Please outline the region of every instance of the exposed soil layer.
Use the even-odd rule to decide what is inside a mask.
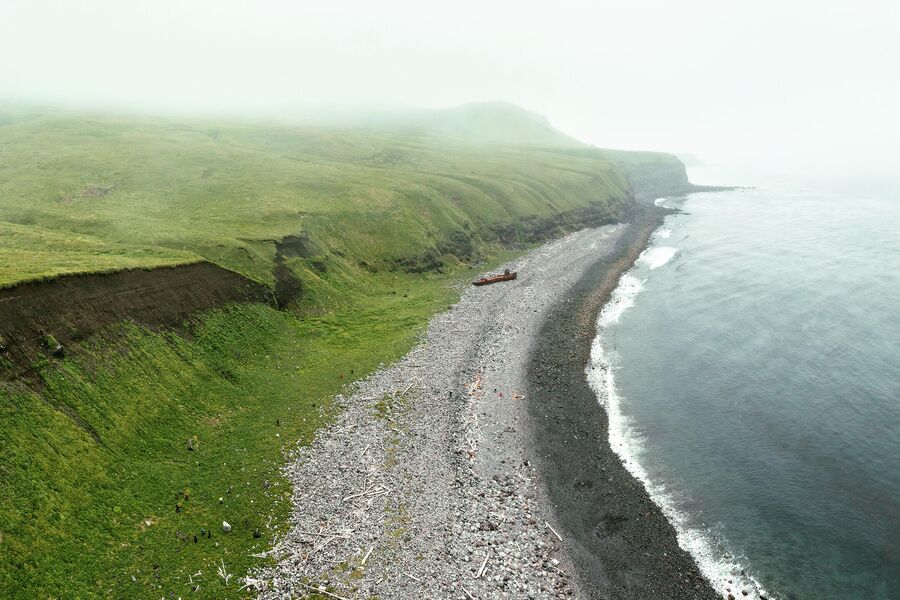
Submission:
[[[616,250],[601,257],[574,287],[568,298],[551,310],[537,338],[528,372],[528,404],[537,459],[556,516],[584,598],[644,599],[649,598],[684,599],[712,599],[719,598],[699,571],[690,555],[679,547],[675,531],[640,483],[628,472],[608,444],[608,419],[586,380],[585,370],[595,332],[595,320],[600,308],[615,287],[621,274],[633,264],[664,212],[650,208],[618,240]]]
[[[64,350],[67,344],[90,337],[106,326],[127,320],[151,327],[177,327],[194,311],[210,309],[237,302],[272,302],[272,293],[267,288],[238,274],[209,263],[200,263],[169,268],[121,271],[115,273],[69,276],[50,281],[29,283],[0,290],[0,344],[4,348],[0,356],[13,366],[0,373],[0,378],[11,379],[23,375],[39,357],[53,354],[54,339]]]
[[[315,269],[321,273],[325,273],[327,269],[327,257],[309,237],[305,232],[295,236],[287,236],[283,239],[274,241],[276,253],[274,270],[275,284],[274,292],[278,308],[285,308],[300,297],[303,291],[303,287],[301,281],[285,261],[292,259],[304,259],[310,267]]]

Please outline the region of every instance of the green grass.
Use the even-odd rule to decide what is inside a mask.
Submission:
[[[206,259],[272,285],[272,241],[304,230],[332,257],[362,258],[381,269],[396,259],[416,256],[449,240],[455,232],[488,237],[492,227],[512,225],[524,217],[549,217],[597,202],[614,216],[623,212],[627,186],[620,170],[600,151],[586,148],[579,154],[561,154],[551,148],[500,145],[476,146],[437,137],[260,124],[188,122],[50,112],[34,114],[0,127],[0,286],[67,273],[174,264]],[[350,271],[359,269],[356,260],[345,260]]]
[[[196,262],[201,259],[192,253],[165,248],[143,247],[138,245],[106,243],[96,238],[75,233],[55,231],[36,226],[27,226],[0,221],[0,288],[25,280],[42,280],[65,274],[114,271],[131,268],[166,266]]]
[[[285,446],[308,441],[333,412],[331,398],[351,380],[403,355],[432,314],[451,303],[474,261],[509,258],[512,246],[578,226],[577,212],[590,207],[603,218],[620,219],[630,208],[627,179],[635,172],[673,164],[665,155],[619,153],[574,146],[569,138],[557,139],[540,123],[533,145],[517,130],[512,143],[473,144],[432,133],[485,121],[478,113],[413,134],[232,122],[202,122],[0,108],[0,287],[69,274],[164,266],[208,260],[268,285],[274,285],[275,241],[302,232],[313,251],[311,256],[285,256],[285,263],[303,283],[303,294],[289,312],[248,304],[200,314],[181,332],[150,331],[125,322],[67,349],[63,361],[48,356],[36,366],[34,381],[3,381],[12,365],[0,354],[0,596],[12,598],[238,598],[239,578],[260,561],[249,555],[269,547],[290,509],[290,488],[280,473]],[[518,121],[511,116],[489,131],[492,141]],[[235,577],[227,586],[215,573],[222,561]],[[235,527],[227,536],[221,529],[223,519]]]
[[[41,370],[46,387],[39,395],[23,386],[0,394],[0,596],[13,598],[170,597],[222,598],[240,596],[236,577],[227,587],[215,572],[220,560],[237,577],[261,561],[248,555],[269,548],[273,533],[268,524],[284,525],[291,491],[279,472],[285,447],[311,439],[316,428],[331,414],[331,399],[349,380],[405,353],[430,314],[446,306],[454,294],[443,278],[423,278],[395,293],[384,291],[373,298],[370,306],[304,319],[260,305],[246,305],[202,314],[188,338],[172,333],[155,333],[124,323],[110,332],[101,343],[90,343],[59,364],[48,360]],[[83,428],[53,406],[66,406],[78,413]],[[191,594],[188,575],[199,573],[200,590]],[[235,527],[227,536],[220,527],[224,519]]]

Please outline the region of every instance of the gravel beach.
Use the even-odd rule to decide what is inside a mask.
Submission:
[[[458,303],[432,320],[419,345],[400,361],[353,385],[338,401],[341,411],[334,424],[320,432],[312,445],[295,449],[285,469],[294,487],[292,526],[270,552],[278,564],[246,578],[245,583],[263,599],[315,596],[329,598],[715,598],[688,555],[678,548],[673,530],[605,443],[605,416],[584,381],[585,353],[594,332],[588,318],[596,314],[608,286],[639,252],[653,223],[648,219],[638,223],[583,230],[547,244],[504,266],[520,273],[515,281],[466,289]]]

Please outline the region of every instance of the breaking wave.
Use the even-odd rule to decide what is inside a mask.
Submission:
[[[644,282],[636,277],[626,273],[622,275],[618,284],[614,291],[602,310],[597,323],[599,329],[610,325],[618,321],[620,316],[631,306],[633,305],[635,296],[641,291]]]
[[[677,252],[677,248],[665,246],[653,247],[648,248],[642,252],[638,260],[643,263],[648,265],[649,269],[656,269],[666,264],[674,257]]]
[[[643,437],[623,410],[623,405],[628,403],[617,391],[615,380],[615,351],[609,352],[603,346],[603,333],[606,328],[618,322],[624,312],[633,305],[646,280],[639,279],[632,271],[622,276],[617,287],[597,318],[597,335],[592,342],[590,360],[585,370],[587,380],[608,415],[608,443],[630,473],[644,485],[650,496],[676,530],[679,545],[691,554],[701,571],[715,589],[724,597],[730,592],[739,598],[758,599],[762,597],[775,598],[765,592],[759,582],[749,575],[738,559],[729,553],[725,541],[705,526],[699,527],[692,523],[688,515],[677,508],[686,499],[675,490],[669,489],[663,481],[653,481],[644,465],[645,455]],[[677,250],[663,247],[646,249],[639,260],[654,269],[668,262]],[[747,597],[741,594],[742,589],[748,591]]]

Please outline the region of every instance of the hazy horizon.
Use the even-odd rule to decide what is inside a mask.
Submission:
[[[297,4],[271,1],[253,3],[197,1],[192,3],[91,0],[76,4],[40,0],[0,3],[3,40],[0,58],[0,100],[98,109],[198,116],[290,117],[322,106],[439,108],[480,101],[507,101],[546,117],[557,129],[596,146],[690,154],[710,163],[825,177],[896,177],[900,163],[895,147],[900,139],[900,77],[900,12],[893,3],[882,0],[780,3],[739,1],[725,6],[709,0],[694,0],[676,5],[659,1],[620,3],[560,2],[541,8],[508,2],[465,2],[435,7],[406,1]]]

